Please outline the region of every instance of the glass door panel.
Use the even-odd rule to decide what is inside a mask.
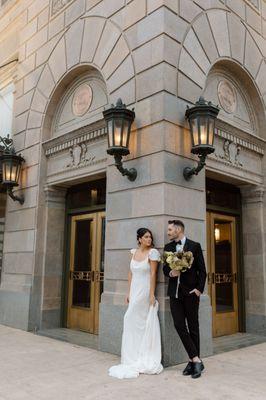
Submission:
[[[105,227],[105,212],[95,213],[72,216],[71,221],[70,247],[69,274],[68,306],[67,315],[67,327],[94,333],[98,333],[99,315],[99,309],[100,297],[103,289],[104,273],[104,249]]]
[[[75,224],[74,264],[72,273],[73,285],[72,305],[76,306],[89,308],[91,298],[90,294],[91,284],[92,244],[91,237],[92,220],[88,219],[82,220],[77,220]]]
[[[207,245],[208,273],[208,286],[211,299],[213,315],[213,336],[220,336],[234,333],[238,331],[238,298],[237,294],[238,288],[237,272],[236,231],[236,224],[235,217],[231,216],[207,212]]]
[[[234,276],[232,268],[232,242],[231,221],[223,221],[215,219],[214,221],[215,239],[215,281],[216,289],[216,312],[234,311],[233,286],[233,278]]]

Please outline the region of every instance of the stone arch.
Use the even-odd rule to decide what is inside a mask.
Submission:
[[[263,52],[265,44],[260,37],[258,41],[257,35],[253,31],[249,30],[245,24],[231,12],[220,9],[212,9],[198,15],[192,23],[183,41],[178,64],[178,96],[188,101],[193,102],[203,93],[206,83],[206,78],[217,63],[222,61],[232,68],[232,72],[237,73],[248,88],[255,96],[258,105],[263,114],[263,119],[265,122],[266,90],[266,65]]]
[[[135,69],[129,48],[122,32],[114,23],[102,17],[89,16],[77,20],[61,37],[56,44],[43,68],[34,91],[27,121],[26,131],[32,131],[40,135],[34,143],[39,146],[39,164],[38,187],[36,191],[36,215],[38,227],[35,238],[36,258],[32,294],[32,303],[39,304],[31,312],[30,321],[35,320],[39,326],[60,326],[61,304],[57,303],[62,294],[63,252],[62,246],[64,236],[65,196],[66,187],[88,178],[88,172],[86,168],[90,168],[89,163],[84,163],[84,170],[77,168],[70,171],[68,177],[61,176],[57,182],[48,182],[49,164],[45,151],[45,146],[41,143],[50,139],[49,133],[51,125],[60,97],[77,77],[91,70],[95,71],[103,81],[105,85],[109,103],[116,101],[120,96],[127,105],[134,104],[136,96]],[[105,132],[99,129],[101,146],[95,146],[100,155],[104,154],[105,159],[100,157],[96,162],[91,162],[91,175],[101,177],[106,169]],[[43,297],[41,305],[39,295],[42,289],[48,293],[51,282],[50,272],[51,260],[56,273],[53,272],[53,282],[56,286],[54,301],[52,308],[49,304],[50,299]],[[95,123],[100,125],[102,121],[95,121]]]
[[[105,100],[98,109],[96,114],[91,118],[87,117],[86,120],[79,122],[77,116],[75,121],[72,121],[72,127],[68,127],[67,132],[74,130],[95,122],[96,121],[102,120],[102,111],[108,103],[108,95],[105,81],[101,73],[95,68],[85,64],[80,64],[82,65],[75,66],[69,71],[63,77],[57,85],[50,98],[47,106],[45,109],[44,119],[42,129],[42,140],[45,141],[59,134],[60,136],[65,133],[55,131],[54,126],[60,116],[65,104],[65,100],[69,98],[71,94],[75,93],[75,88],[79,87],[82,82],[90,83],[87,81],[91,78],[92,84],[98,82],[98,88],[100,88],[99,84],[101,85],[101,89],[104,93]],[[93,102],[95,96],[93,94]]]
[[[205,85],[203,89],[203,95],[208,99],[220,106],[220,111],[218,119],[230,125],[232,125],[250,134],[258,136],[262,135],[265,124],[265,112],[262,101],[250,75],[234,61],[226,59],[220,59],[211,68],[206,79]],[[234,92],[235,109],[231,110],[225,109],[218,94],[219,88],[219,82],[224,84],[229,85],[229,90]]]
[[[78,20],[64,33],[57,43],[43,69],[34,92],[31,104],[30,111],[27,123],[27,129],[32,128],[42,128],[46,121],[43,121],[49,106],[50,109],[55,97],[54,96],[59,87],[62,87],[69,83],[77,72],[78,67],[80,72],[92,67],[100,72],[106,84],[109,102],[115,102],[118,97],[122,97],[125,104],[131,104],[135,103],[136,95],[135,72],[133,60],[127,43],[121,31],[113,22],[102,17],[90,16]]]

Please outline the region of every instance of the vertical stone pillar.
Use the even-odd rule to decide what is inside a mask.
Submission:
[[[107,207],[106,246],[104,292],[101,299],[99,341],[100,350],[120,355],[123,317],[127,307],[125,303],[125,296],[127,292],[127,277],[130,260],[129,249],[137,247],[136,236],[137,228],[146,227],[153,231],[156,246],[162,253],[164,245],[168,240],[166,233],[168,219],[183,219],[186,226],[186,232],[189,238],[201,243],[204,253],[206,248],[206,231],[205,227],[206,211],[205,188],[205,175],[203,171],[199,176],[189,182],[185,181],[183,177],[183,167],[194,164],[188,159],[189,153],[185,156],[175,153],[173,149],[182,147],[177,145],[177,141],[184,142],[184,135],[179,128],[166,122],[162,122],[138,131],[139,147],[143,152],[140,157],[126,161],[126,168],[135,167],[138,172],[138,177],[134,183],[128,181],[126,177],[122,177],[113,165],[109,165],[107,171]],[[158,277],[156,293],[160,306],[159,312],[162,340],[163,364],[167,366],[187,361],[187,356],[174,327],[167,295],[167,280],[164,276],[160,265]],[[210,301],[206,292],[201,298],[200,313],[201,343],[202,357],[212,354],[212,330]],[[151,140],[146,139],[150,135]]]
[[[45,196],[45,200],[43,208],[43,218],[40,219],[39,230],[39,243],[37,243],[37,249],[36,254],[39,260],[35,263],[40,267],[35,269],[34,281],[31,299],[30,312],[30,329],[43,329],[60,327],[61,317],[61,307],[63,268],[64,234],[65,218],[65,201],[66,189],[61,187],[51,187],[47,186],[44,188]]]
[[[241,189],[242,195],[242,209],[243,231],[243,241],[245,288],[246,326],[247,332],[253,332],[266,334],[266,283],[265,276],[266,272],[265,263],[265,230],[264,226],[265,216],[265,200],[264,195],[265,189],[261,186],[254,186],[248,185]]]

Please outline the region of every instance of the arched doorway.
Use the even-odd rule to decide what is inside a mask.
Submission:
[[[245,245],[246,235],[250,235],[250,230],[254,232],[254,226],[249,227],[254,211],[246,207],[246,203],[249,199],[248,191],[251,196],[252,191],[263,184],[264,145],[262,137],[263,131],[264,110],[257,90],[249,75],[235,62],[227,60],[220,60],[210,69],[204,91],[204,96],[220,106],[220,112],[218,117],[215,141],[216,152],[208,159],[206,174],[206,202],[207,214],[206,218],[207,244],[208,288],[212,306],[212,328],[214,337],[233,334],[248,329],[249,319],[247,312],[250,295],[247,268],[247,249]],[[255,254],[255,247],[250,251]],[[253,258],[255,266],[258,261]],[[263,252],[262,248],[258,251]]]
[[[48,106],[43,126],[43,151],[42,164],[45,211],[43,231],[45,236],[44,247],[44,266],[43,281],[44,289],[43,302],[57,302],[58,306],[56,322],[55,318],[48,324],[43,314],[42,327],[46,328],[65,327],[97,334],[99,327],[99,306],[101,294],[103,290],[104,268],[106,184],[106,151],[107,143],[105,124],[102,117],[102,112],[108,101],[107,91],[104,79],[98,70],[85,64],[74,69],[61,80],[56,89]]]

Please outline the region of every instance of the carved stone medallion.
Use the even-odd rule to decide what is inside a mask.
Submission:
[[[63,8],[69,3],[73,0],[52,0],[51,5],[51,15],[53,15],[59,11]]]
[[[73,97],[72,104],[72,110],[74,115],[77,116],[83,116],[89,109],[91,105],[93,94],[91,86],[87,84],[81,84],[76,90]]]
[[[217,88],[218,93],[218,97],[221,107],[228,113],[233,113],[236,111],[237,101],[236,92],[234,87],[230,82],[225,80],[221,80],[218,85],[218,90]]]

